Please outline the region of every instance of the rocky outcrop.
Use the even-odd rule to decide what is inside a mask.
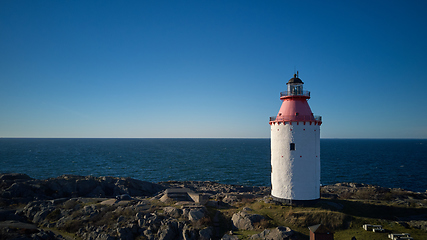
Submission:
[[[103,177],[65,175],[55,178],[44,180],[33,179],[24,174],[2,174],[0,177],[0,198],[11,201],[26,202],[36,199],[53,199],[79,197],[113,197],[122,195],[137,196],[152,196],[165,188],[161,185],[129,178]]]
[[[233,228],[243,230],[252,230],[256,229],[255,224],[258,223],[265,218],[264,217],[260,215],[251,213],[252,209],[246,208],[241,211],[237,213],[233,214],[232,218]]]
[[[411,220],[413,221],[409,221],[408,224],[409,226],[420,229],[426,231],[427,231],[427,221],[425,220]]]
[[[271,187],[259,186],[247,186],[237,185],[223,184],[214,182],[206,181],[170,181],[168,182],[160,182],[159,184],[167,188],[187,188],[195,192],[199,193],[203,193],[207,195],[212,199],[216,199],[222,201],[227,201],[228,203],[240,201],[244,198],[251,199],[262,197],[269,195],[271,191]]]
[[[427,192],[414,192],[396,188],[387,188],[379,186],[372,185],[360,183],[335,183],[337,184],[323,186],[321,189],[321,194],[322,198],[341,199],[354,199],[377,200],[383,200],[390,201],[397,204],[404,205],[411,205],[411,203],[418,199],[427,199]],[[421,202],[417,201],[417,205],[422,207],[426,206]]]
[[[26,206],[14,213],[4,211],[3,215],[12,216],[20,216],[31,222],[33,227],[40,226],[46,228],[53,228],[72,233],[83,239],[116,239],[132,240],[138,237],[148,239],[210,239],[213,234],[212,228],[210,228],[205,224],[210,221],[204,221],[207,216],[207,210],[204,206],[198,205],[194,205],[177,207],[164,207],[161,212],[156,211],[158,208],[148,199],[139,200],[135,198],[131,200],[121,200],[113,199],[113,204],[109,200],[94,198],[70,198],[72,199],[42,200],[29,202]]]
[[[272,223],[271,218],[266,219],[249,208],[240,209],[247,204],[259,208],[257,201],[263,204],[279,204],[270,199],[270,187],[249,187],[237,185],[229,185],[211,182],[198,182],[194,181],[151,183],[128,178],[102,177],[66,175],[45,180],[33,179],[24,174],[0,174],[0,239],[63,239],[62,235],[46,230],[53,229],[73,234],[78,238],[94,240],[105,239],[109,240],[156,239],[203,240],[212,239],[238,239],[230,229],[262,231],[252,236],[251,239],[296,239],[299,234],[286,227],[267,229]],[[389,189],[363,184],[341,183],[322,187],[322,198],[353,199],[363,199],[371,196],[371,199],[387,199],[397,204],[411,204],[415,210],[425,205],[427,197],[425,193],[417,193],[396,189]],[[427,229],[425,219],[419,215],[415,216],[405,212],[406,218],[399,218],[398,220],[414,228]],[[321,203],[323,208],[332,209],[334,214],[340,216],[343,205],[330,200],[326,200]],[[302,219],[307,216],[300,212],[282,216],[291,222],[295,219]],[[173,193],[185,192],[189,198],[173,198]],[[177,189],[185,188],[181,191],[166,191],[166,189]],[[323,215],[323,219],[334,218],[330,215]]]

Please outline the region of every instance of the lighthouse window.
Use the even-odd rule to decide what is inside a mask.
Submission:
[[[295,143],[290,143],[290,149],[291,151],[295,150]]]

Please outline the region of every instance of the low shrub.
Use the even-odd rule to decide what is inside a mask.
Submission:
[[[61,228],[60,226],[60,230],[64,230],[64,231],[72,233],[76,233],[78,230],[86,225],[88,225],[83,221],[78,219],[74,219],[74,220],[69,221],[65,223]]]
[[[271,226],[270,222],[266,219],[262,219],[261,221],[254,223],[254,227],[257,229],[262,229],[260,230],[266,229],[271,227]]]
[[[287,212],[284,221],[294,225],[303,226],[309,226],[321,223],[331,229],[343,229],[347,228],[348,223],[352,218],[347,215],[341,212],[327,211],[313,211],[295,212],[291,210]]]
[[[57,208],[51,212],[46,216],[46,220],[50,221],[51,222],[58,220],[61,216],[61,210]]]

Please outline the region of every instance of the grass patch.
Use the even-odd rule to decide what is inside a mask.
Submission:
[[[389,233],[396,233],[409,232],[414,239],[427,239],[427,233],[423,230],[411,228],[406,228],[395,221],[397,217],[402,217],[427,214],[427,208],[421,207],[402,206],[382,200],[337,200],[323,199],[314,206],[310,207],[281,205],[272,203],[266,203],[262,201],[248,201],[237,204],[230,208],[221,210],[224,215],[230,218],[235,213],[246,207],[251,208],[254,214],[259,214],[265,216],[265,220],[259,228],[272,228],[280,226],[287,226],[294,230],[298,236],[298,239],[309,239],[309,226],[321,223],[335,232],[335,239],[350,239],[354,236],[358,239],[374,240],[379,239],[387,239]],[[382,225],[386,232],[384,233],[375,233],[371,231],[365,231],[362,227],[363,224],[369,224]],[[240,239],[245,239],[255,234],[259,233],[261,229],[254,231],[237,231],[236,233]],[[385,192],[383,197],[387,198],[388,194]]]
[[[403,206],[399,206],[385,202],[379,201],[374,202],[370,201],[354,200],[330,200],[333,202],[338,203],[344,206],[342,212],[343,212],[349,215],[366,218],[373,218],[380,219],[395,220],[397,216],[400,217],[405,217],[417,215],[427,214],[427,208],[419,207]]]

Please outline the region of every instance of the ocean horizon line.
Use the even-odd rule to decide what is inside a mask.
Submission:
[[[0,137],[0,139],[270,139],[270,137]],[[362,138],[364,137],[356,138],[340,138],[328,137],[322,138],[322,137],[319,139],[332,140],[427,140],[427,138],[404,138],[406,137],[400,138]]]

